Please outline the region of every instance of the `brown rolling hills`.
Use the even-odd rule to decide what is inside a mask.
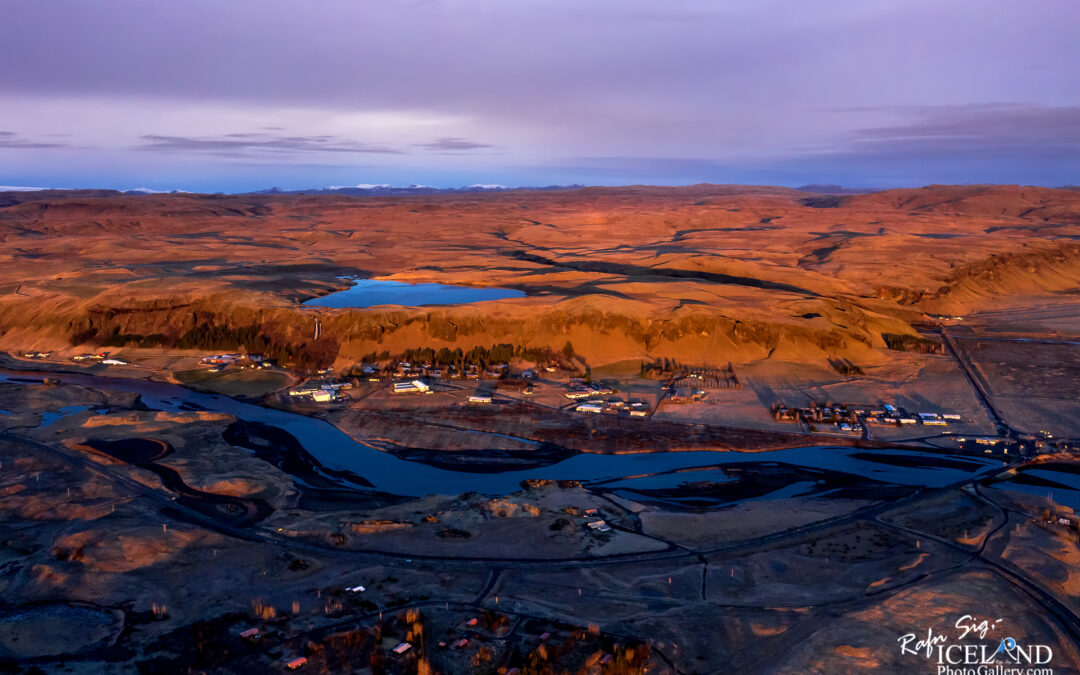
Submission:
[[[770,357],[821,362],[835,356],[868,363],[886,358],[883,334],[910,334],[931,315],[954,315],[1073,292],[1080,287],[1080,191],[1010,186],[936,186],[853,195],[821,195],[774,187],[700,185],[686,187],[633,187],[362,198],[333,195],[126,195],[101,191],[0,193],[0,349],[55,349],[102,345],[154,348],[185,346],[248,347],[263,345],[308,363],[354,363],[371,352],[508,343],[561,350],[567,341],[591,364],[667,356],[688,363],[714,364]],[[342,310],[305,307],[300,302],[347,286],[342,275],[521,289],[527,297],[466,305]],[[314,341],[315,319],[321,320],[322,336]]]

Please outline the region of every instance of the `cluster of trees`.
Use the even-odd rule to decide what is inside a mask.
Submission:
[[[205,323],[199,323],[181,336],[175,346],[182,348],[217,350],[235,350],[262,354],[281,363],[293,363],[306,368],[321,368],[330,366],[336,358],[340,345],[333,337],[324,334],[319,340],[305,340],[297,343],[257,325],[240,326],[235,328]]]
[[[847,377],[860,376],[865,373],[860,367],[849,360],[844,358],[830,358],[829,363],[836,372]]]
[[[159,347],[213,351],[237,351],[261,354],[282,363],[291,363],[304,368],[322,368],[332,364],[340,348],[337,341],[325,334],[321,339],[296,343],[275,333],[266,327],[254,324],[235,326],[202,321],[178,336],[173,336],[157,333],[146,335],[135,333],[123,333],[118,326],[102,335],[97,328],[91,326],[74,331],[69,339],[72,345],[91,343],[112,347],[136,346],[141,347]]]
[[[519,359],[537,364],[571,362],[576,356],[569,340],[560,352],[546,347],[534,347],[502,343],[488,347],[476,346],[466,351],[461,348],[452,349],[444,347],[437,350],[429,347],[407,349],[400,353],[395,358],[412,363],[430,363],[436,366],[454,366],[461,369],[467,364],[477,365],[482,368],[495,364],[508,363],[515,359]],[[391,354],[387,351],[369,353],[362,361],[369,363],[390,360]]]
[[[129,334],[119,333],[118,330],[108,337],[102,342],[102,346],[113,347],[135,346],[143,348],[152,348],[164,346],[169,340],[168,336],[161,333],[155,333],[147,335],[137,334]]]
[[[653,362],[642,361],[641,366],[640,373],[642,377],[658,379],[662,379],[689,370],[689,366],[678,361],[667,357],[656,358]]]
[[[260,326],[255,325],[249,325],[237,327],[205,323],[199,323],[181,335],[172,346],[183,349],[222,350],[235,349],[241,349],[251,345],[250,350],[254,350],[254,346],[270,340],[261,334]]]
[[[882,333],[882,337],[887,347],[892,350],[901,351],[911,351],[925,353],[939,354],[944,352],[944,348],[941,342],[916,335],[908,334],[904,334]]]
[[[571,634],[560,642],[543,643],[527,655],[521,656],[516,645],[507,663],[520,667],[524,673],[548,674],[591,671],[601,666],[600,661],[604,654],[610,654],[612,659],[602,666],[603,672],[624,675],[645,673],[650,665],[650,648],[647,644],[625,645],[615,644],[605,636],[583,631]]]

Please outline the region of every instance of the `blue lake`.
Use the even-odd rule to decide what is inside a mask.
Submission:
[[[380,305],[422,306],[429,305],[462,304],[502,299],[524,297],[525,293],[515,289],[470,287],[433,283],[408,283],[389,280],[367,279],[354,279],[351,288],[306,301],[304,305],[334,308],[359,308]]]

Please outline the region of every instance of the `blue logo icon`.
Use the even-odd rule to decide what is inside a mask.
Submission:
[[[1015,639],[1008,637],[1002,639],[1000,644],[997,650],[994,654],[992,658],[1002,655],[1003,656],[1012,652],[1015,650],[1017,645]]]

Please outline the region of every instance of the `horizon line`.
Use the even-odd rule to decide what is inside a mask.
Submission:
[[[374,184],[342,185],[293,189],[280,188],[276,186],[254,190],[214,191],[186,190],[182,188],[163,190],[141,187],[128,188],[112,187],[73,187],[0,185],[0,193],[77,192],[109,192],[127,196],[184,194],[195,195],[296,195],[312,193],[323,194],[377,193],[410,191],[416,194],[455,192],[491,193],[522,191],[564,191],[597,188],[668,188],[672,189],[711,186],[720,187],[771,188],[788,189],[802,192],[832,194],[863,194],[898,190],[943,187],[1029,187],[1045,189],[1077,190],[1080,186],[1071,184],[1053,185],[1030,183],[931,183],[920,185],[881,187],[853,187],[830,183],[809,183],[798,185],[759,183],[725,183],[696,182],[676,184],[646,183],[592,184],[503,185],[474,183],[469,185],[451,186]]]

